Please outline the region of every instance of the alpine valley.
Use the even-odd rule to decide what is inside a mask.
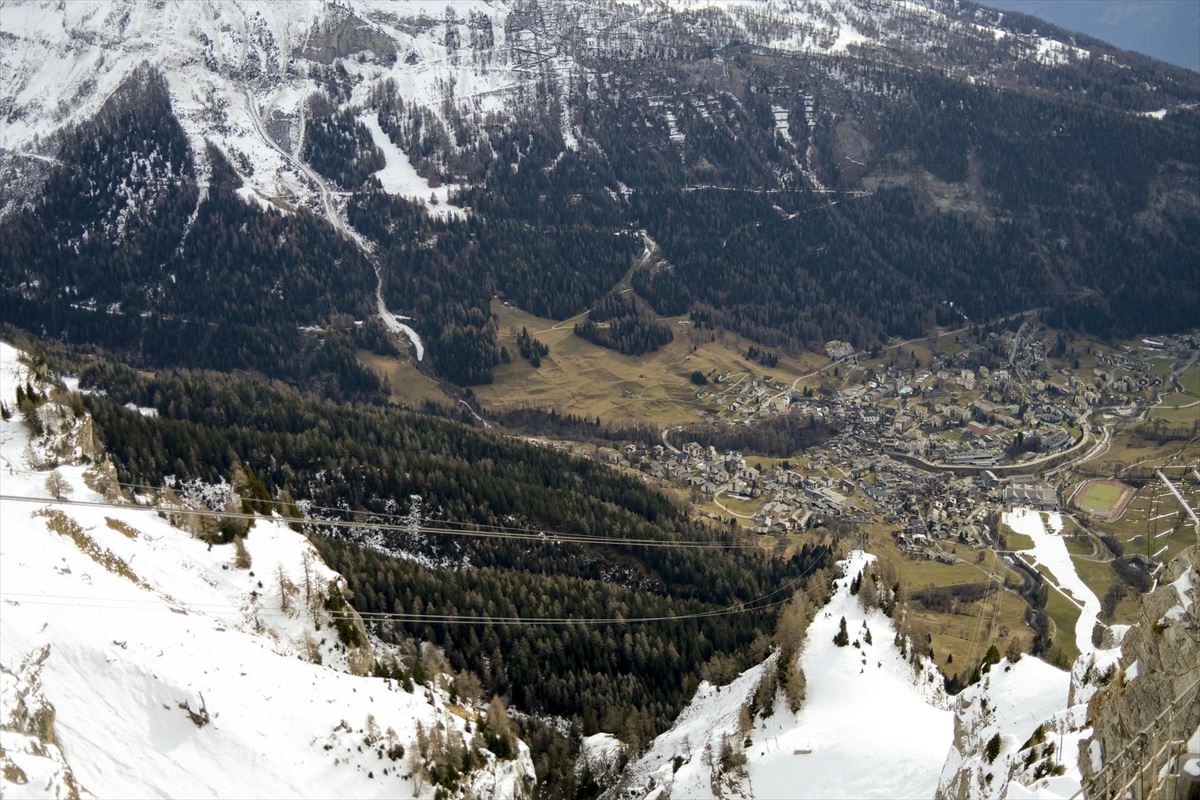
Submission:
[[[0,0],[0,786],[4,797],[877,798],[1190,797],[1200,784],[1200,75],[1022,15],[951,0]]]

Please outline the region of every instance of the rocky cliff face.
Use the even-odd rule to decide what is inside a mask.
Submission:
[[[1156,589],[1141,600],[1141,624],[1130,629],[1123,642],[1121,659],[1109,675],[1100,677],[1106,684],[1090,699],[1088,715],[1094,727],[1094,733],[1090,741],[1080,743],[1080,762],[1086,777],[1094,777],[1101,765],[1119,753],[1132,737],[1147,726],[1165,709],[1177,703],[1180,695],[1200,678],[1200,546],[1192,546],[1181,553],[1166,566]],[[1194,730],[1200,723],[1200,703],[1192,702],[1186,709],[1182,730]]]
[[[328,18],[319,23],[309,35],[300,54],[302,58],[328,66],[337,59],[369,51],[382,63],[391,64],[396,60],[396,49],[394,41],[379,29],[344,9],[334,9]]]
[[[41,668],[50,654],[50,646],[46,645],[29,656],[11,670],[0,664],[0,767],[6,792],[22,793],[26,789],[40,791],[43,796],[64,800],[78,800],[81,791],[60,747],[55,732],[55,709],[44,695],[41,685]]]

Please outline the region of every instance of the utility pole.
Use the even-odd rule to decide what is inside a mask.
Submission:
[[[420,534],[422,519],[422,497],[416,493],[409,496],[409,510],[405,520],[405,525],[410,536],[415,537]]]

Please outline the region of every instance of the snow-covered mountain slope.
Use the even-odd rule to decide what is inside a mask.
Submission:
[[[75,502],[110,502],[118,495],[102,462],[57,447],[56,440],[84,428],[87,417],[74,415],[9,345],[0,343],[0,398],[9,411],[17,408],[17,390],[28,385],[49,399],[0,423],[0,725],[3,747],[3,794],[7,797],[36,796],[432,796],[437,788],[421,776],[419,730],[440,732],[472,749],[481,711],[451,703],[447,692],[435,686],[406,690],[395,680],[370,677],[375,654],[361,622],[344,601],[344,580],[324,564],[308,540],[282,523],[259,518],[240,546],[209,544],[147,509],[53,505],[51,493]],[[479,748],[480,764],[458,788],[465,797],[520,797],[528,794],[534,777],[528,751],[522,742],[514,760],[502,760]],[[34,435],[25,417],[35,413],[46,433]]]
[[[398,78],[406,97],[434,108],[456,90],[483,111],[502,107],[490,98],[507,80],[501,71],[488,76],[471,67],[453,64],[431,27],[447,6],[434,2],[361,2],[332,4],[319,1],[245,4],[212,0],[155,4],[118,0],[68,2],[5,2],[0,8],[4,41],[0,101],[5,119],[0,149],[17,153],[36,153],[59,127],[90,117],[137,66],[148,62],[167,78],[172,105],[190,139],[195,157],[203,159],[205,139],[216,143],[239,168],[248,184],[247,193],[320,208],[333,202],[328,187],[296,158],[304,132],[304,99],[319,86],[311,72],[344,57],[352,72],[373,79]],[[480,2],[454,6],[464,16],[486,12],[492,19],[497,9]],[[371,82],[361,82],[359,102],[364,101]]]
[[[205,139],[214,142],[236,163],[248,182],[247,195],[328,208],[336,193],[296,159],[305,135],[304,100],[321,85],[350,87],[345,104],[368,108],[374,87],[390,79],[403,99],[448,124],[451,135],[488,120],[508,120],[533,99],[529,93],[549,75],[566,85],[589,84],[611,64],[653,56],[683,58],[689,53],[743,41],[781,53],[863,57],[927,65],[974,82],[1021,80],[1020,66],[1051,67],[1098,58],[1116,65],[1123,55],[1095,41],[1081,46],[1070,36],[1049,26],[1031,29],[1000,12],[945,0],[912,0],[883,4],[866,0],[678,0],[604,5],[585,2],[441,2],[437,0],[357,0],[242,3],[231,0],[172,0],[155,4],[128,0],[2,0],[0,8],[0,110],[0,150],[25,161],[54,155],[49,139],[61,126],[89,118],[137,66],[146,62],[165,74],[174,108],[190,138],[194,155],[202,161]],[[390,157],[384,189],[424,200],[438,190]],[[571,122],[578,110],[563,106],[563,138],[569,148],[581,144]]]
[[[815,615],[799,658],[807,681],[806,700],[798,713],[792,713],[780,695],[768,714],[748,721],[744,711],[767,670],[775,669],[777,654],[747,671],[727,687],[703,684],[674,727],[655,741],[649,751],[628,769],[623,783],[642,797],[860,798],[931,798],[952,736],[952,715],[938,674],[927,660],[917,669],[895,644],[896,630],[891,620],[876,608],[865,609],[849,584],[875,556],[855,550],[841,565],[843,573],[828,604]],[[833,640],[844,617],[852,644],[838,647]]]

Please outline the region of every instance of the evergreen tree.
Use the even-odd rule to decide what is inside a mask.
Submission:
[[[843,647],[849,645],[849,640],[846,621],[845,617],[843,616],[840,621],[838,633],[834,636],[833,643],[839,647]]]

